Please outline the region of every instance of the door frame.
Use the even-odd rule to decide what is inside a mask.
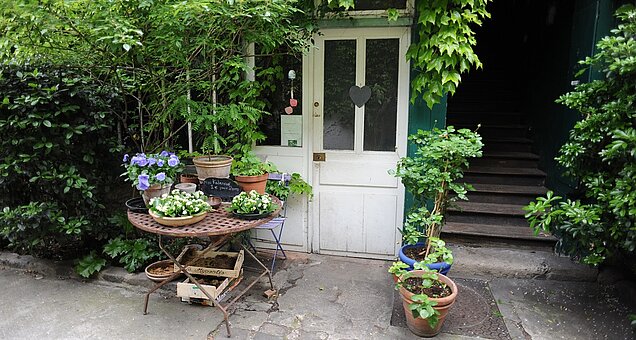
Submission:
[[[313,153],[322,148],[322,124],[318,124],[317,119],[322,119],[323,93],[323,53],[325,40],[396,38],[400,39],[398,75],[398,94],[397,107],[398,115],[396,125],[396,152],[398,157],[406,157],[408,128],[410,81],[410,64],[406,59],[406,53],[411,41],[411,27],[374,27],[372,28],[331,28],[321,29],[319,33],[314,35],[315,47],[305,56],[303,64],[303,71],[306,76],[303,88],[305,100],[310,105],[304,105],[306,116],[309,124],[304,130],[312,134],[306,138],[307,175],[314,189],[315,196],[308,208],[308,223],[307,244],[310,252],[329,254],[334,252],[320,251],[319,193],[320,187],[319,178],[315,177],[317,164],[313,160]],[[398,180],[398,187],[396,219],[396,228],[403,224],[405,191],[403,185]],[[393,256],[387,256],[351,253],[334,253],[335,255],[386,259],[393,259],[398,253],[401,243],[397,236],[397,230]],[[356,54],[356,85],[365,84],[363,55]],[[382,154],[382,152],[364,151],[364,155]],[[318,110],[313,106],[316,101],[320,104]],[[352,151],[340,151],[340,153],[352,153]]]

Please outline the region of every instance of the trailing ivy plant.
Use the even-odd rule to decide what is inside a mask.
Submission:
[[[596,265],[621,254],[634,254],[636,249],[636,64],[636,9],[632,4],[621,8],[615,13],[621,24],[598,43],[596,54],[580,62],[584,67],[581,72],[592,67],[603,72],[605,78],[578,85],[575,90],[560,97],[558,102],[581,113],[582,118],[571,131],[568,141],[562,146],[556,160],[565,170],[564,174],[578,181],[578,192],[565,199],[550,192],[526,207],[526,216],[535,232],[550,232],[559,238],[558,249],[581,259],[586,263]]]

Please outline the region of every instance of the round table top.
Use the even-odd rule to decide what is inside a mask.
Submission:
[[[194,224],[178,227],[174,227],[162,225],[156,222],[149,214],[139,213],[128,211],[128,219],[137,228],[147,232],[168,236],[181,237],[197,237],[216,236],[236,233],[254,228],[270,221],[280,213],[282,204],[280,200],[273,196],[273,201],[278,207],[273,213],[268,216],[261,219],[253,220],[246,220],[235,217],[229,212],[226,211],[227,203],[217,209],[213,210],[201,221]]]

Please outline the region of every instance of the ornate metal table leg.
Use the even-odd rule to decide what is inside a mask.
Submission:
[[[177,261],[175,257],[168,252],[164,247],[162,241],[161,234],[158,238],[159,247],[173,262],[179,269],[179,272],[183,273],[189,278],[191,282],[195,284],[201,292],[205,294],[208,299],[214,304],[214,306],[221,310],[224,315],[225,324],[228,337],[231,337],[231,330],[229,324],[229,315],[226,309],[212,297],[192,275],[186,270],[184,266]],[[147,293],[146,302],[148,297],[151,292]]]

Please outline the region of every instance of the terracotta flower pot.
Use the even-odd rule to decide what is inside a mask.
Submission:
[[[143,191],[142,196],[144,203],[148,206],[151,199],[153,198],[162,196],[164,194],[168,194],[170,193],[171,185],[164,185],[154,184],[147,189]]]
[[[198,185],[199,184],[199,180],[197,175],[195,174],[185,173],[187,174],[181,174],[180,177],[180,182],[183,183],[193,183]]]
[[[256,190],[260,194],[265,194],[266,185],[268,178],[268,174],[256,176],[235,176],[235,179],[243,191],[248,192],[252,190]]]
[[[210,156],[201,156],[193,158],[193,162],[196,167],[197,174],[200,182],[203,182],[207,178],[213,177],[218,178],[228,178],[229,176],[233,158],[228,156],[220,155],[214,155]]]
[[[452,306],[456,299],[458,291],[456,284],[449,278],[441,274],[437,274],[439,280],[445,283],[450,288],[452,293],[449,296],[440,298],[431,298],[431,300],[436,301],[437,305],[432,307],[440,313],[438,317],[439,321],[435,328],[430,327],[429,321],[427,319],[419,318],[414,318],[408,305],[414,302],[410,299],[414,294],[410,292],[403,287],[400,287],[400,292],[403,303],[403,307],[406,315],[407,326],[415,335],[426,337],[433,337],[439,333],[450,308]],[[425,271],[417,270],[410,272],[416,275],[424,274]]]

